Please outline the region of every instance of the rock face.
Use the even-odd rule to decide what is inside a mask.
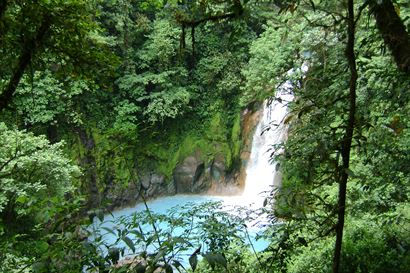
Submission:
[[[111,200],[111,204],[107,208],[112,209],[131,205],[142,200],[141,197],[142,193],[146,199],[160,196],[171,195],[176,194],[174,183],[166,180],[165,176],[158,174],[153,171],[147,171],[139,177],[140,184],[137,182],[129,184],[126,190],[116,188],[116,184],[112,180],[107,182],[107,187],[103,195],[106,200]]]
[[[236,175],[235,181],[243,191],[246,179],[246,169],[247,163],[250,157],[254,132],[262,116],[261,105],[252,105],[247,108],[241,113],[241,135],[242,143],[240,157],[241,163],[239,170],[235,175]]]
[[[230,195],[238,194],[244,187],[246,176],[246,165],[250,155],[252,144],[252,138],[256,127],[261,117],[260,105],[256,104],[250,106],[241,113],[241,139],[242,141],[240,157],[240,164],[233,170],[227,170],[224,156],[217,156],[210,162],[204,162],[201,155],[201,151],[196,151],[192,154],[188,156],[177,165],[173,173],[173,183],[174,187],[173,192],[178,193],[206,193]]]
[[[154,197],[160,195],[173,194],[175,193],[175,189],[172,184],[167,182],[164,176],[151,171],[143,175],[140,180],[142,188],[146,197]]]
[[[197,156],[188,156],[183,162],[176,166],[175,170],[173,175],[175,188],[177,193],[191,193],[195,192],[194,189],[194,184],[197,187],[201,187],[199,179],[203,174],[205,165]]]
[[[142,201],[141,196],[142,192],[146,199],[177,194],[196,194],[205,193],[219,195],[232,195],[239,194],[244,188],[246,177],[246,166],[250,155],[254,130],[261,117],[260,105],[254,105],[241,112],[240,128],[240,149],[239,158],[236,158],[235,165],[227,169],[226,159],[223,154],[216,154],[212,159],[204,155],[209,151],[197,150],[188,155],[179,162],[174,169],[171,176],[167,177],[161,174],[155,169],[155,165],[138,168],[136,163],[133,167],[134,179],[131,179],[129,183],[125,185],[115,182],[114,171],[108,172],[106,176],[101,178],[101,184],[105,185],[103,191],[98,193],[100,199],[106,201],[105,207],[111,209],[129,206]]]
[[[207,164],[200,159],[199,153],[185,157],[185,160],[176,167],[174,171],[174,182],[176,193],[204,193],[206,192],[218,194],[226,193],[224,191],[232,180],[226,179],[228,176],[226,172],[225,164],[223,159],[216,159]]]

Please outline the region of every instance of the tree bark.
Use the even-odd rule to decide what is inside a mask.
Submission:
[[[95,148],[95,143],[92,135],[87,133],[86,129],[81,127],[77,128],[78,135],[82,145],[85,150],[85,152],[81,160],[80,165],[85,169],[86,185],[87,190],[89,195],[87,205],[88,208],[97,208],[100,204],[100,195],[98,190],[97,181],[97,165],[96,160],[94,156],[93,151]]]
[[[35,51],[39,46],[43,40],[51,24],[51,19],[47,16],[45,16],[34,38],[32,39],[23,46],[22,52],[15,67],[10,80],[8,84],[5,89],[0,95],[0,111],[7,107],[10,103],[27,66],[29,65],[32,59],[33,55]]]
[[[336,230],[336,238],[333,261],[333,273],[339,273],[341,252],[346,206],[346,196],[348,176],[348,172],[350,161],[350,155],[354,130],[355,124],[356,100],[356,88],[358,75],[356,65],[356,58],[354,50],[355,40],[355,29],[354,6],[354,0],[348,0],[348,39],[345,53],[348,63],[350,72],[349,93],[349,114],[345,134],[342,143],[342,166],[339,184],[338,203],[337,211],[338,219]]]
[[[181,24],[186,26],[187,27],[195,27],[201,24],[201,23],[210,22],[215,22],[226,19],[231,19],[236,18],[240,16],[244,13],[244,8],[240,0],[233,0],[233,6],[230,8],[234,11],[230,12],[221,14],[211,15],[207,15],[204,17],[200,19],[187,20],[182,18],[177,18],[177,21]]]
[[[8,2],[8,0],[3,0],[1,1],[0,2],[0,20],[1,20],[7,8]]]
[[[402,21],[397,13],[391,0],[383,0],[379,5],[377,1],[371,1],[370,7],[375,17],[377,27],[383,38],[386,45],[387,45],[391,52],[399,70],[403,72],[410,73],[410,38]]]
[[[191,32],[192,48],[192,54],[194,61],[195,59],[195,28],[193,25],[191,28]]]

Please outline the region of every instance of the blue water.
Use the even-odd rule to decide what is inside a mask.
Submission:
[[[154,218],[158,218],[157,214],[163,214],[155,222],[151,221],[144,204],[137,204],[136,206],[115,211],[110,215],[106,215],[103,223],[97,218],[89,229],[96,233],[88,238],[100,245],[101,253],[106,254],[108,249],[113,247],[124,248],[123,257],[131,254],[140,255],[145,252],[150,253],[160,252],[167,248],[167,256],[177,255],[180,262],[186,264],[189,256],[196,248],[201,247],[201,252],[205,253],[216,247],[221,249],[238,245],[257,252],[265,249],[268,245],[267,241],[259,238],[258,234],[262,233],[269,222],[267,215],[262,213],[266,194],[260,194],[280,185],[281,176],[271,161],[272,145],[278,144],[284,140],[286,128],[283,123],[288,108],[282,102],[291,101],[293,96],[284,91],[279,93],[280,98],[270,105],[264,106],[260,121],[253,136],[251,153],[246,170],[247,176],[243,195],[230,197],[197,195],[178,195],[160,198],[146,202],[150,213],[154,214]],[[263,130],[272,124],[282,124],[274,129],[266,131]],[[225,234],[223,238],[218,238],[215,234]],[[220,202],[216,205],[206,202]],[[204,202],[208,205],[199,208]],[[223,232],[212,232],[216,229]],[[189,215],[190,210],[196,212]],[[159,233],[159,237],[154,235]]]
[[[151,214],[155,217],[160,214],[172,216],[174,220],[186,219],[188,222],[170,225],[169,219],[155,221],[156,234],[161,234],[160,243],[155,235],[153,225],[149,221],[150,217],[146,215],[146,206],[142,202],[133,207],[125,208],[104,216],[103,223],[96,216],[90,230],[94,230],[95,234],[89,238],[100,245],[100,251],[106,256],[108,248],[116,247],[125,249],[122,256],[133,255],[138,255],[142,252],[155,253],[159,251],[160,245],[171,238],[177,242],[175,249],[182,264],[187,264],[187,259],[200,245],[203,253],[211,250],[209,242],[206,238],[210,234],[200,230],[210,222],[207,216],[213,216],[215,221],[225,227],[231,222],[233,226],[230,235],[236,234],[241,240],[242,244],[247,246],[252,251],[262,251],[268,246],[268,242],[262,239],[256,239],[258,232],[262,232],[263,228],[255,221],[255,211],[250,211],[246,208],[236,206],[241,200],[237,197],[228,197],[197,195],[176,195],[148,201],[147,205]],[[135,245],[135,253],[124,240],[118,239],[125,236],[130,238]],[[181,213],[189,213],[190,210],[197,210],[192,213],[192,217],[181,217]],[[144,240],[138,240],[138,236],[141,232],[145,235]],[[233,238],[225,238],[227,241],[226,246],[233,242]],[[204,207],[197,207],[202,205],[208,204]],[[187,238],[186,242],[180,238]],[[248,221],[242,221],[245,217]],[[144,243],[151,240],[149,244]]]

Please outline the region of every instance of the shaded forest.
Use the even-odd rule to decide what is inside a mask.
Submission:
[[[162,0],[43,0],[35,1],[1,0],[0,8],[0,272],[302,272],[410,272],[410,3],[406,0],[273,0]],[[104,220],[104,214],[137,201],[146,204],[147,199],[179,193],[203,193],[212,186],[203,170],[209,170],[210,182],[222,176],[226,184],[242,185],[239,173],[246,163],[243,155],[249,148],[249,130],[246,115],[275,100],[286,105],[288,112],[283,122],[288,129],[285,141],[271,146],[269,153],[282,174],[281,186],[273,189],[260,211],[249,211],[242,218],[218,211],[221,205],[211,203],[157,216],[148,209],[129,220],[120,220],[123,230],[105,229],[124,243],[124,247],[106,246],[107,252],[102,251],[98,233],[87,228],[96,219]],[[269,219],[261,238],[269,243],[265,250],[256,253],[249,245],[245,221],[258,219],[259,212]],[[203,182],[194,189],[184,188],[176,182],[179,169],[190,156],[204,173]],[[159,221],[168,222],[172,228],[188,231],[180,235],[156,228]],[[292,101],[282,101],[278,94],[281,89],[294,96]],[[134,259],[131,263],[124,262],[124,249],[130,250]],[[142,231],[143,224],[153,226],[152,232]],[[181,253],[188,250],[191,254],[183,258]],[[264,130],[274,130],[276,123]],[[200,175],[194,170],[194,180]]]

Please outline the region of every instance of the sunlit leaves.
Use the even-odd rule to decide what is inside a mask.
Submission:
[[[93,244],[103,249],[108,248],[108,252],[102,251],[106,258],[111,260],[111,249],[118,249],[122,257],[130,255],[137,255],[140,265],[147,269],[160,267],[170,272],[171,265],[180,270],[186,270],[185,266],[187,262],[193,271],[202,271],[207,266],[215,269],[219,268],[227,270],[228,266],[242,268],[237,257],[239,249],[247,249],[249,243],[246,238],[246,227],[243,223],[245,219],[253,219],[255,212],[249,211],[245,208],[238,209],[235,214],[224,210],[221,203],[209,202],[200,204],[189,204],[183,207],[179,206],[172,208],[165,214],[159,214],[148,211],[138,212],[132,215],[126,215],[113,219],[106,217],[105,222],[96,222],[92,232]],[[206,261],[205,265],[201,260]],[[243,214],[243,217],[238,216]]]
[[[198,263],[198,259],[197,254],[193,253],[195,254],[192,254],[189,258],[189,262],[191,267],[193,271],[195,271]]]
[[[0,212],[9,207],[14,207],[16,213],[24,215],[32,213],[38,213],[45,208],[38,207],[44,200],[48,199],[53,202],[59,202],[58,198],[62,198],[65,193],[72,190],[71,186],[74,178],[80,174],[78,167],[72,165],[68,159],[63,156],[62,149],[63,142],[51,145],[44,136],[35,136],[24,131],[13,130],[9,130],[4,124],[0,124],[0,141],[2,144],[0,147],[0,182],[2,190],[0,194]],[[56,200],[48,198],[57,196]]]
[[[47,70],[43,72],[37,72],[31,77],[25,77],[16,92],[15,105],[20,116],[26,124],[37,125],[54,124],[61,122],[75,124],[80,124],[83,122],[81,114],[75,107],[75,100],[81,95],[90,91],[90,87],[85,80],[80,80],[69,77],[65,81],[58,80],[54,77],[52,72]]]

